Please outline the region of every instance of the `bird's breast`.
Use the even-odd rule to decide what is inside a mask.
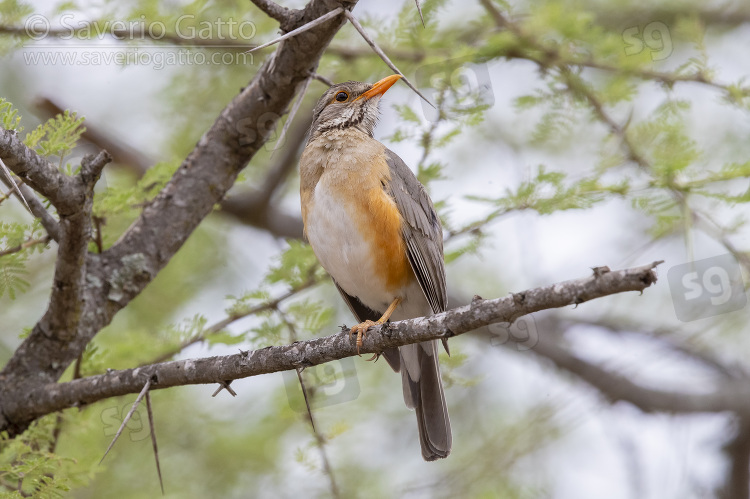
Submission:
[[[303,218],[307,237],[319,261],[344,291],[357,298],[373,310],[383,311],[394,298],[415,279],[408,260],[401,230],[402,218],[394,201],[383,188],[390,180],[390,172],[385,160],[384,146],[371,138],[371,143],[362,140],[353,147],[349,144],[324,143],[308,145],[301,160]],[[304,173],[319,172],[314,183]]]

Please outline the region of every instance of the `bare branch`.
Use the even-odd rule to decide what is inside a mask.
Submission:
[[[95,157],[90,155],[83,158],[81,165],[81,174],[74,179],[81,181],[76,198],[83,197],[83,201],[76,212],[60,214],[61,237],[59,244],[52,292],[48,309],[43,318],[35,328],[52,337],[68,338],[74,334],[82,310],[86,271],[85,260],[91,235],[91,212],[93,204],[93,188],[104,166],[112,159],[104,150]]]
[[[313,72],[311,72],[310,76],[314,79],[320,81],[329,87],[334,85],[334,82],[333,82],[329,79],[317,73]]]
[[[435,109],[435,105],[426,98],[403,74],[392,62],[384,52],[379,47],[366,32],[359,22],[350,11],[345,10],[344,13],[351,23],[373,50],[393,71],[402,76],[403,81],[418,95]]]
[[[0,431],[15,428],[45,414],[66,408],[90,403],[109,397],[139,392],[147,380],[154,379],[153,389],[194,384],[207,384],[315,365],[358,354],[358,348],[346,329],[340,333],[325,337],[226,356],[175,361],[108,373],[63,383],[53,383],[8,391],[2,401],[4,421],[0,420]],[[435,339],[450,338],[496,322],[511,322],[521,316],[546,309],[578,304],[600,297],[628,291],[642,291],[656,281],[655,267],[659,262],[643,266],[619,271],[601,272],[597,275],[534,289],[492,300],[474,299],[471,304],[432,316],[391,323],[372,329],[364,340],[360,353],[377,353],[389,348]],[[712,395],[703,396],[705,404],[695,403],[692,410],[705,410],[709,407],[738,408],[748,409],[750,397],[732,397],[728,400]],[[677,401],[692,399],[680,395]],[[750,394],[750,387],[740,387]]]
[[[731,411],[750,416],[750,387],[745,380],[726,380],[713,390],[706,392],[689,392],[655,389],[635,383],[623,375],[619,375],[575,355],[567,348],[553,341],[540,341],[532,350],[535,354],[548,358],[560,368],[572,373],[598,390],[611,402],[624,401],[634,405],[644,412],[690,413]]]
[[[746,418],[737,417],[735,435],[733,439],[723,448],[730,462],[729,470],[724,489],[716,496],[725,499],[747,499],[750,495],[750,426]]]

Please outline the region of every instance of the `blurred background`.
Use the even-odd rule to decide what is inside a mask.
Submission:
[[[643,294],[621,294],[491,327],[450,340],[452,357],[440,357],[454,436],[453,452],[447,460],[427,464],[421,459],[414,414],[403,406],[400,378],[384,363],[349,359],[306,370],[319,436],[312,433],[295,373],[278,373],[233,382],[236,398],[212,385],[158,390],[151,395],[167,497],[467,497],[646,498],[749,497],[750,416],[702,404],[704,395],[719,394],[731,400],[748,380],[748,322],[750,161],[749,75],[750,7],[739,1],[618,2],[607,0],[423,2],[424,28],[414,2],[360,0],[353,12],[398,68],[439,107],[434,111],[402,83],[384,95],[376,137],[403,158],[427,186],[444,222],[448,285],[453,306],[591,274],[591,267],[625,268],[661,260],[658,282]],[[275,47],[248,54],[244,51],[277,35],[279,25],[248,1],[7,2],[0,3],[0,95],[16,108],[26,133],[66,109],[84,118],[85,132],[72,150],[50,160],[75,166],[83,155],[104,148],[115,156],[96,188],[95,212],[99,250],[111,246],[164,184],[223,109],[250,80]],[[159,276],[93,340],[78,367],[81,377],[165,360],[219,355],[333,333],[355,321],[301,238],[297,164],[314,103],[332,81],[376,81],[392,72],[349,24],[332,41],[283,138],[280,127],[250,163],[226,199],[202,224]],[[8,494],[68,493],[70,497],[154,497],[160,495],[145,408],[141,405],[102,466],[97,464],[135,398],[134,394],[45,417],[32,428],[19,492],[19,451],[6,440],[0,442],[0,482]],[[4,364],[46,308],[56,256],[54,242],[0,256],[0,363]],[[21,204],[11,197],[0,204],[0,251],[44,235]],[[45,474],[53,477],[47,489],[34,489]],[[282,1],[287,8],[304,8],[305,1]]]

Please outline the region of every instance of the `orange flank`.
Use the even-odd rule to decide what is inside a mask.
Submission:
[[[401,232],[401,216],[395,203],[381,188],[372,188],[365,190],[355,201],[357,212],[358,225],[363,236],[371,242],[371,250],[380,274],[385,281],[386,291],[391,292],[396,292],[408,284],[413,275],[407,256],[406,247]]]

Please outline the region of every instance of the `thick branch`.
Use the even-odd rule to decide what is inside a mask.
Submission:
[[[735,431],[735,437],[724,448],[727,457],[730,461],[730,465],[724,490],[721,490],[717,496],[723,499],[747,499],[750,495],[750,425],[745,418],[738,417],[736,423],[737,427]]]
[[[86,267],[85,263],[89,240],[91,239],[91,213],[93,205],[93,189],[104,167],[112,159],[105,150],[95,157],[91,155],[84,157],[81,163],[81,172],[75,179],[79,184],[78,190],[83,196],[83,202],[75,212],[60,215],[61,238],[59,243],[50,303],[42,320],[34,328],[49,337],[68,339],[75,334],[83,306],[83,295],[85,284]]]
[[[299,11],[293,11],[277,4],[271,0],[251,0],[254,5],[255,5],[268,16],[278,21],[282,27],[286,26],[291,20],[294,14]]]
[[[109,373],[60,384],[54,383],[8,394],[2,401],[3,412],[7,420],[13,422],[0,425],[0,430],[23,426],[33,419],[54,411],[128,393],[138,393],[148,379],[153,379],[154,389],[193,384],[213,383],[319,364],[357,354],[357,347],[346,330],[331,336],[227,356],[169,362]],[[381,352],[385,349],[434,339],[456,336],[495,322],[510,322],[524,315],[546,309],[578,304],[600,297],[628,291],[642,291],[656,281],[655,267],[658,263],[614,272],[600,270],[590,277],[556,284],[513,294],[509,297],[487,300],[476,297],[471,304],[432,316],[393,323],[372,329],[365,339],[360,352],[365,353]]]
[[[717,389],[706,393],[696,393],[654,389],[637,384],[625,376],[617,374],[577,356],[567,349],[553,342],[540,341],[533,349],[535,353],[551,360],[559,367],[577,376],[597,389],[611,402],[624,401],[634,405],[644,412],[688,413],[733,411],[742,414],[750,415],[750,387],[745,381],[727,380]]]

